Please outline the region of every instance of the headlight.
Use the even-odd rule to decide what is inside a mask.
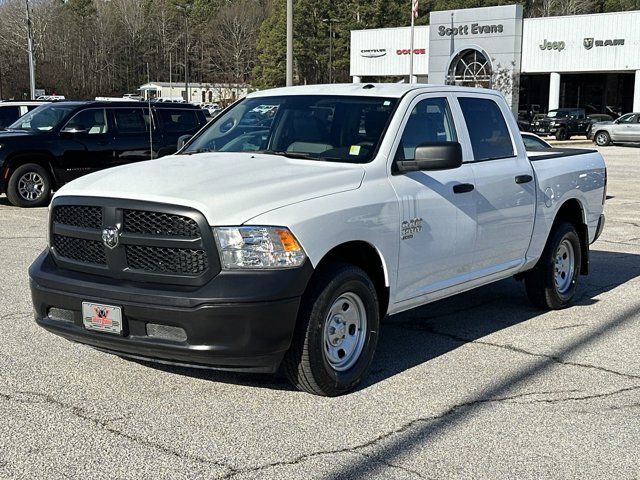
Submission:
[[[301,266],[306,259],[306,255],[295,237],[288,229],[283,227],[249,226],[245,227],[217,227],[213,229],[219,251],[222,269],[269,269],[292,268]]]

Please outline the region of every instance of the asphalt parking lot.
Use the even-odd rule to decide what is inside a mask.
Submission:
[[[0,478],[177,478],[320,478],[327,479],[370,478],[397,479],[422,478],[640,478],[640,147],[601,148],[609,167],[607,226],[592,252],[592,275],[582,278],[577,304],[568,310],[544,313],[530,307],[521,284],[508,280],[394,317],[382,329],[379,349],[367,382],[356,392],[340,398],[320,398],[295,391],[279,376],[253,376],[147,365],[121,359],[64,340],[37,327],[32,318],[27,273],[28,265],[45,246],[46,209],[24,210],[11,207],[4,196],[0,198]]]

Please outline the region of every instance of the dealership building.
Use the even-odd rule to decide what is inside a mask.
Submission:
[[[608,113],[618,115],[632,111],[640,111],[640,11],[556,17],[524,18],[521,5],[502,6],[434,12],[430,13],[430,25],[414,27],[414,80],[421,83],[444,84],[494,88],[503,92],[515,111],[542,111],[563,107],[582,107],[589,113]],[[411,31],[409,27],[351,31],[351,73],[354,82],[409,80]]]

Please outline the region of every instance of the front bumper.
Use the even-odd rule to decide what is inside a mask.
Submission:
[[[98,276],[59,268],[46,250],[38,257],[29,270],[32,297],[36,322],[46,329],[67,339],[125,356],[162,362],[221,369],[257,372],[275,372],[291,342],[301,297],[313,271],[309,262],[299,269],[257,272],[222,272],[205,285],[197,288],[150,284],[139,285]],[[87,330],[83,325],[81,306],[83,301],[121,306],[123,315],[123,335],[117,335]],[[176,341],[147,336],[148,323],[179,327],[186,332],[187,341]],[[69,321],[50,318],[49,313],[51,307],[72,312]]]
[[[558,127],[554,126],[546,125],[535,125],[531,127],[531,132],[542,136],[554,135],[558,131]]]

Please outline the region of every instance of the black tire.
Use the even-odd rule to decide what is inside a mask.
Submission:
[[[374,355],[378,338],[380,316],[378,300],[375,287],[366,273],[361,269],[348,264],[332,263],[317,272],[303,297],[291,346],[283,361],[283,370],[290,382],[300,390],[316,395],[327,396],[337,396],[352,390],[366,376]],[[355,363],[346,370],[338,371],[333,368],[327,356],[325,342],[325,327],[328,327],[330,309],[345,295],[354,294],[360,298],[366,314],[366,328],[358,331],[364,331],[364,341],[360,355],[352,358]]]
[[[535,267],[525,274],[525,286],[528,297],[535,307],[547,310],[553,310],[565,308],[569,306],[575,295],[577,287],[577,279],[580,274],[582,251],[578,234],[574,226],[568,223],[561,223],[552,230],[542,255]],[[556,257],[561,246],[567,247],[567,243],[571,246],[573,253],[573,269],[567,273],[567,280],[560,276],[559,281],[567,282],[565,288],[560,288],[556,281]]]
[[[605,131],[597,131],[594,137],[594,142],[599,146],[607,146],[611,144],[611,139],[609,134]]]
[[[47,205],[50,199],[52,186],[51,177],[48,171],[42,165],[30,163],[19,166],[11,174],[7,186],[7,195],[9,202],[15,206],[22,207],[39,207]],[[37,187],[28,192],[24,192],[24,181],[29,178],[36,179]],[[27,184],[27,189],[31,186]]]
[[[555,136],[556,140],[563,141],[568,139],[568,135],[566,129],[562,128],[557,131]]]

